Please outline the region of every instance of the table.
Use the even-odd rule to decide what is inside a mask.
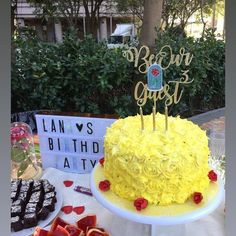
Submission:
[[[150,225],[133,222],[117,216],[110,212],[97,202],[95,198],[76,192],[73,190],[76,185],[80,185],[89,188],[90,174],[79,174],[63,172],[53,168],[49,168],[44,170],[42,178],[46,178],[59,189],[63,195],[63,206],[69,205],[76,206],[85,205],[85,210],[83,214],[79,215],[73,212],[69,214],[66,214],[60,211],[59,216],[65,220],[73,224],[81,217],[87,214],[94,213],[97,215],[98,225],[105,228],[112,236],[129,236],[133,235],[138,236],[151,236],[151,227]],[[225,218],[224,205],[224,200],[221,205],[211,214],[197,221],[185,224],[181,227],[177,226],[160,226],[158,234],[160,236],[200,236],[224,236],[224,222]],[[73,185],[69,187],[65,187],[63,183],[64,180],[69,180],[73,181]]]

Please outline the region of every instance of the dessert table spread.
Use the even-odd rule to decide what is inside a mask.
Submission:
[[[74,208],[84,206],[84,212],[78,212],[64,213],[67,211],[59,211],[58,216],[73,224],[81,217],[88,214],[96,214],[97,216],[98,226],[103,227],[109,232],[111,236],[121,236],[119,235],[128,236],[132,235],[139,236],[151,236],[151,225],[134,222],[120,217],[114,214],[102,206],[94,197],[75,191],[74,189],[77,185],[90,188],[90,174],[78,174],[65,172],[52,168],[48,168],[43,171],[43,178],[48,179],[59,190],[63,197],[63,202],[62,207],[71,206]],[[199,220],[181,225],[165,226],[158,226],[158,236],[173,236],[200,236],[224,236],[224,219],[225,215],[224,208],[224,199],[219,207],[209,215],[204,217]]]

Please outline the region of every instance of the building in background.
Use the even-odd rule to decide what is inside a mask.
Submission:
[[[40,39],[44,41],[51,42],[61,42],[63,39],[63,34],[68,27],[66,20],[62,17],[57,21],[50,20],[46,22],[42,22],[42,20],[36,16],[34,12],[35,8],[28,3],[24,0],[18,0],[17,3],[16,19],[16,23],[17,27],[22,27],[26,26],[35,29]],[[114,31],[117,24],[124,23],[134,23],[134,25],[140,27],[140,22],[134,22],[134,16],[117,12],[115,5],[109,4],[103,2],[99,11],[100,18],[99,19],[99,26],[97,30],[97,37],[98,41],[107,40]],[[218,38],[224,39],[224,27],[225,29],[224,22],[225,21],[224,16],[214,11],[212,16],[204,17],[204,21],[206,22],[206,27],[215,27]],[[203,26],[199,20],[194,14],[189,20],[188,24],[186,28],[187,35],[195,37],[201,37]],[[78,38],[83,39],[86,34],[85,15],[85,11],[82,5],[79,12],[80,16],[78,22]],[[135,28],[135,35],[137,35],[137,28]]]
[[[51,20],[44,22],[34,14],[35,8],[28,3],[24,0],[19,0],[17,3],[16,19],[16,23],[17,27],[22,27],[26,26],[35,29],[40,39],[44,41],[51,42],[61,42],[63,39],[63,34],[66,30],[68,26],[66,21],[63,17],[56,21]],[[100,41],[109,39],[108,38],[116,28],[116,24],[121,23],[132,23],[133,19],[133,16],[125,14],[121,14],[117,12],[115,6],[109,4],[103,3],[100,8],[99,13],[100,18],[99,19],[99,27],[97,31],[97,39]],[[86,33],[85,16],[85,11],[82,5],[79,12],[80,16],[78,22],[78,38],[83,39]]]

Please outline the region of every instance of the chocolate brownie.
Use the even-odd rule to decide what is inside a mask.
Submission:
[[[32,213],[24,215],[23,221],[24,227],[25,228],[30,228],[36,226],[37,226],[38,222],[36,213]]]
[[[20,205],[13,205],[15,206],[11,206],[11,217],[20,216],[22,216],[24,212],[24,210],[22,206]]]
[[[55,198],[56,197],[56,193],[53,191],[51,192],[49,192],[44,195],[44,199]]]
[[[48,211],[52,211],[51,212],[55,210],[55,202],[53,198],[50,198],[43,201],[43,207],[45,207],[50,210]]]
[[[35,180],[32,187],[32,192],[42,191],[43,189],[42,181],[36,180]]]
[[[13,191],[13,193],[12,191],[10,196],[13,201],[17,199],[18,195],[18,192],[17,191]]]
[[[21,218],[18,216],[14,216],[16,217],[11,217],[11,228],[15,231],[19,231],[23,229],[23,226]]]
[[[38,203],[28,203],[26,206],[25,210],[25,214],[33,213],[37,213],[37,211],[39,207],[38,206],[37,207]]]
[[[39,220],[43,220],[47,218],[50,212],[55,211],[56,194],[55,187],[47,180],[24,180],[18,179],[20,180],[12,180],[11,183],[11,227],[13,231],[19,231],[25,228],[33,227],[37,225]]]
[[[29,202],[37,202],[42,203],[43,197],[43,192],[41,191],[36,191],[38,192],[33,192],[30,197]]]
[[[20,192],[18,198],[18,200],[21,200],[26,203],[28,202],[30,196],[29,193],[25,192]]]
[[[25,205],[24,201],[22,199],[18,199],[12,202],[12,206],[20,205],[20,206],[24,207]]]
[[[50,212],[50,210],[45,206],[44,206],[39,210],[38,215],[39,219],[42,219],[43,220],[47,218],[47,217]]]

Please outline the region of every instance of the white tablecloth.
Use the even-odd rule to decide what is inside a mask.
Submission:
[[[78,215],[74,212],[66,214],[61,211],[59,212],[59,216],[73,225],[80,218],[86,214],[93,213],[97,215],[97,221],[99,226],[105,228],[109,232],[111,236],[151,236],[151,226],[130,221],[117,216],[110,212],[97,202],[95,198],[74,191],[74,187],[78,185],[89,187],[89,182],[90,174],[77,174],[64,172],[53,168],[49,168],[44,170],[42,178],[46,178],[59,189],[63,196],[63,206],[70,205],[74,207],[79,206],[85,206],[85,210],[82,215]],[[221,205],[210,215],[194,222],[182,225],[170,226],[158,226],[158,232],[157,236],[225,236],[224,228],[225,230],[224,223],[225,218],[224,207],[224,200]],[[63,183],[66,180],[74,181],[72,187],[65,187]]]

